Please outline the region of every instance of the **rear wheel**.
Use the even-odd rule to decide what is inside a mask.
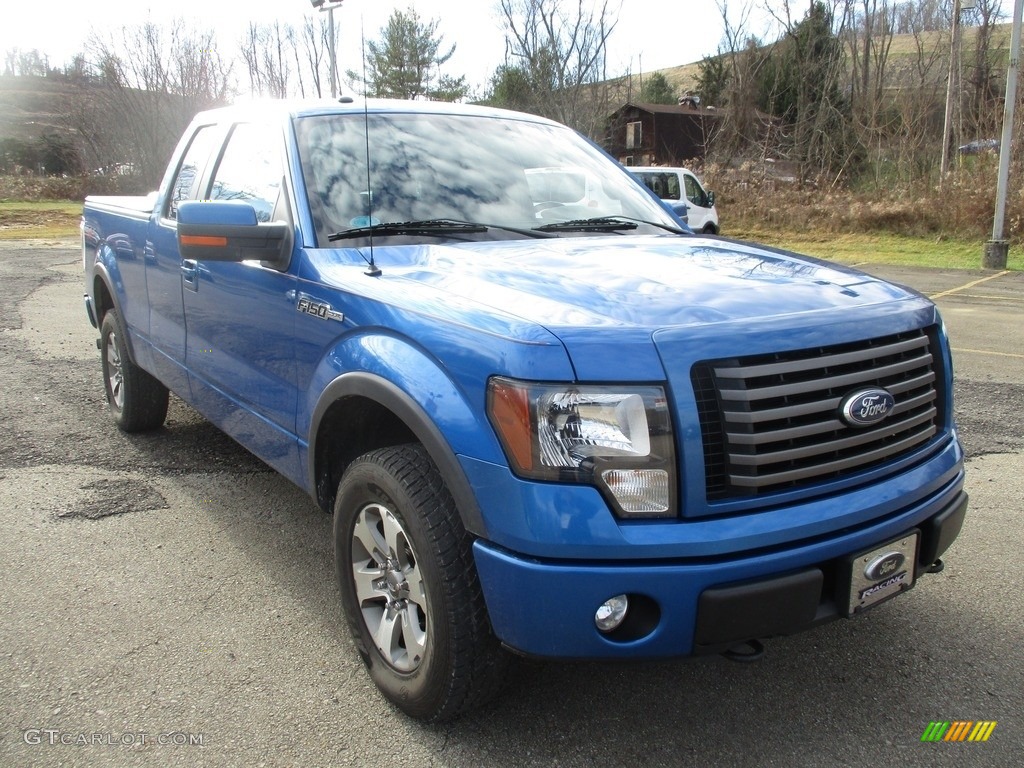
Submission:
[[[123,330],[116,310],[110,308],[104,315],[101,325],[100,349],[102,370],[108,407],[119,427],[126,432],[135,432],[156,429],[164,423],[168,409],[169,393],[166,387],[132,361],[128,353]]]
[[[447,721],[490,698],[500,689],[508,659],[491,630],[471,550],[471,537],[465,532],[453,501],[437,469],[421,445],[407,445],[373,451],[352,462],[341,480],[335,505],[335,553],[343,607],[351,632],[371,677],[384,696],[409,715],[428,722]]]

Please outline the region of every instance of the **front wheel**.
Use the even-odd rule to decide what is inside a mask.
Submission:
[[[168,411],[169,393],[165,386],[133,362],[128,353],[124,333],[116,310],[110,309],[104,314],[101,326],[100,350],[102,370],[108,407],[120,429],[126,432],[136,432],[156,429],[164,423]]]
[[[356,459],[343,474],[336,499],[334,524],[335,554],[343,608],[354,639],[369,674],[383,695],[410,716],[429,722],[447,721],[484,702],[500,689],[508,659],[491,630],[471,550],[471,538],[464,530],[455,505],[435,465],[420,445],[407,445],[377,450]]]

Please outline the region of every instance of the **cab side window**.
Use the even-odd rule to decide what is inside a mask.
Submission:
[[[656,196],[663,200],[678,200],[680,196],[678,177],[673,173],[645,172],[639,175],[644,184],[654,192]]]
[[[706,198],[704,190],[694,177],[687,175],[684,180],[685,181],[686,195],[687,199],[695,206],[704,207],[706,206],[705,200]]]
[[[203,126],[194,135],[186,151],[173,183],[165,214],[169,219],[176,219],[178,204],[185,200],[196,199],[198,186],[208,160],[213,152],[218,133],[215,126]]]
[[[213,200],[239,200],[249,203],[255,209],[258,221],[267,222],[280,217],[275,215],[282,189],[283,166],[281,160],[282,137],[279,130],[273,126],[254,123],[239,123],[232,131],[213,177],[209,198]]]
[[[679,200],[681,196],[679,181],[679,176],[675,173],[667,173],[665,175],[667,190],[667,194],[665,199],[674,200]]]

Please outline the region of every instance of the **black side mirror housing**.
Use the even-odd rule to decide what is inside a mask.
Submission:
[[[260,223],[253,205],[242,201],[192,201],[180,202],[177,213],[177,238],[181,259],[213,261],[234,261],[257,260],[276,268],[286,267],[290,258],[292,237],[291,226],[285,222]]]

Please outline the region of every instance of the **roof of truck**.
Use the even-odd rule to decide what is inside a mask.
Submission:
[[[430,101],[362,98],[353,96],[343,96],[335,99],[259,99],[238,102],[232,105],[204,111],[197,115],[197,119],[214,121],[233,120],[250,116],[266,117],[275,113],[281,118],[333,114],[364,113],[376,114],[385,113],[440,114],[477,116],[526,120],[533,122],[556,123],[540,116],[486,106],[435,101]]]

